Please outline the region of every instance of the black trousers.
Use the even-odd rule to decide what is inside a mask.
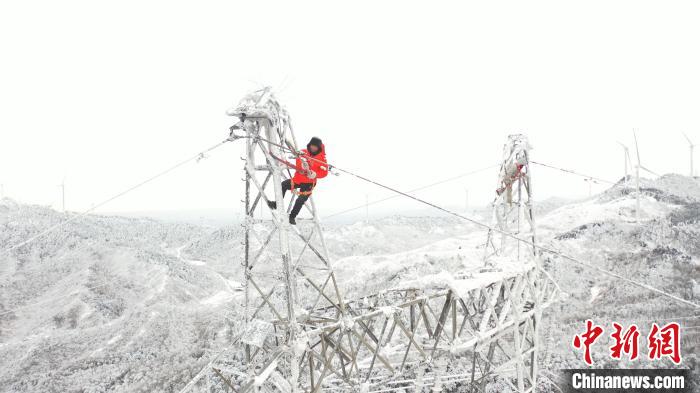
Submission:
[[[298,195],[293,207],[290,213],[290,217],[294,218],[298,215],[302,208],[304,204],[310,196],[310,194],[305,195]],[[313,183],[295,183],[293,188],[298,189],[302,192],[309,192],[313,189],[314,185]],[[281,183],[282,187],[283,197],[287,191],[292,189],[292,183],[289,178]]]

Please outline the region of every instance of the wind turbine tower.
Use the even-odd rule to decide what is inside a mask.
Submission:
[[[635,211],[636,218],[636,222],[639,223],[640,221],[640,199],[641,195],[640,186],[640,169],[644,170],[652,175],[659,176],[658,174],[645,167],[641,165],[640,156],[636,132],[633,128],[633,133],[634,137],[636,153],[637,157],[637,165],[635,166],[636,174],[636,213]]]
[[[64,177],[61,184],[57,186],[61,188],[61,195],[62,207],[62,211],[65,212],[66,211],[65,198],[65,177]]]
[[[685,133],[683,133],[684,137],[685,137],[689,144],[690,152],[690,177],[692,178],[694,175],[694,162],[693,164],[694,146],[695,146],[693,143]]]
[[[631,165],[631,160],[628,147],[624,144],[618,141],[617,143],[623,148],[624,152],[624,180],[625,188],[627,188],[629,172],[628,167],[628,163],[630,167]]]

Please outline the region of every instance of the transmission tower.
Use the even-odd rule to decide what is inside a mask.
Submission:
[[[332,270],[313,198],[307,205],[307,218],[299,221],[301,229],[288,224],[287,214],[294,201],[284,205],[280,183],[292,175],[288,163],[290,152],[298,151],[288,115],[268,88],[250,94],[229,114],[238,118],[230,138],[246,140],[245,171],[245,200],[246,218],[244,241],[245,296],[242,327],[233,343],[210,361],[181,391],[212,392],[313,392],[348,391],[377,392],[395,388],[413,392],[450,386],[462,386],[473,392],[484,392],[488,382],[498,379],[520,393],[533,391],[536,381],[537,334],[541,310],[553,301],[557,286],[530,263],[518,263],[515,269],[457,274],[452,286],[391,288],[351,300],[343,299]],[[270,211],[270,220],[256,219],[253,214],[259,204]],[[267,202],[273,200],[277,208],[269,210]]]
[[[321,322],[339,322],[346,314],[345,305],[330,264],[313,197],[305,205],[309,216],[299,220],[311,222],[311,232],[303,234],[296,226],[289,225],[288,213],[294,203],[294,192],[289,204],[285,205],[281,185],[282,181],[293,176],[288,159],[293,161],[296,157],[288,157],[289,151],[298,152],[297,144],[288,115],[267,88],[245,97],[236,109],[229,111],[229,115],[237,117],[240,121],[232,127],[232,132],[242,132],[246,142],[245,171],[246,190],[245,201],[246,220],[244,241],[245,295],[245,326],[241,341],[245,349],[246,372],[252,377],[242,381],[239,392],[245,392],[259,385],[264,375],[264,384],[282,391],[299,391],[302,383],[309,383],[300,374],[300,362],[302,358],[312,366],[314,359],[304,351],[310,346],[307,327]],[[270,211],[271,220],[255,219],[254,213],[258,203]],[[277,207],[272,209],[267,205],[273,200]]]
[[[530,144],[526,136],[521,134],[509,135],[503,149],[503,154],[494,199],[492,203],[493,221],[492,228],[497,228],[499,232],[489,229],[487,237],[484,260],[488,264],[493,256],[513,254],[506,247],[510,245],[514,247],[517,258],[521,259],[521,241],[513,241],[511,236],[515,236],[536,245],[536,237],[535,222],[532,205],[532,194],[531,175],[529,157]],[[529,256],[536,256],[536,247],[529,245]]]

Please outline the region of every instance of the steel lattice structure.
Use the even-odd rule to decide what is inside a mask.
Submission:
[[[424,387],[453,388],[459,391],[482,392],[490,381],[497,379],[518,392],[532,392],[536,386],[539,319],[542,309],[554,300],[556,286],[531,260],[513,264],[506,270],[493,269],[457,276],[452,286],[434,289],[408,288],[392,289],[353,300],[344,300],[333,272],[313,199],[307,203],[308,218],[301,225],[304,232],[288,224],[287,212],[293,201],[285,207],[280,183],[291,175],[283,147],[297,152],[297,146],[288,116],[269,89],[249,94],[231,114],[239,119],[231,134],[246,140],[245,171],[246,175],[245,286],[245,320],[240,334],[232,346],[220,352],[182,391],[287,392],[352,391],[372,392],[400,390],[421,392]],[[260,204],[270,218],[256,217],[255,210]],[[268,209],[267,200],[275,200],[277,209]]]
[[[508,234],[524,239],[532,243],[528,257],[537,255],[537,250],[532,245],[536,244],[536,237],[535,222],[532,205],[531,171],[529,157],[530,144],[526,136],[521,134],[508,135],[508,141],[504,144],[502,161],[499,172],[495,198],[492,204],[493,216],[493,228],[497,228],[499,233],[492,229],[488,231],[485,249],[485,260],[488,264],[490,258],[495,255],[513,254],[513,250],[519,260],[521,257],[521,241],[507,241],[512,239]],[[506,249],[508,245],[513,245],[515,250]]]

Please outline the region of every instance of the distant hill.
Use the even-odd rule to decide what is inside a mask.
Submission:
[[[3,391],[42,392],[61,391],[172,392],[183,386],[234,333],[241,318],[241,290],[242,226],[213,226],[151,219],[90,215],[79,219],[0,258],[0,385]],[[689,300],[700,303],[700,181],[683,176],[667,175],[655,180],[642,180],[642,225],[635,224],[635,192],[621,182],[601,194],[581,201],[549,200],[536,206],[539,242],[599,266],[649,284]],[[485,231],[455,217],[419,217],[389,216],[364,222],[324,224],[325,235],[341,288],[349,298],[421,279],[440,280],[457,271],[480,265]],[[584,365],[566,344],[582,329],[584,319],[591,318],[599,324],[635,322],[645,330],[651,322],[682,317],[684,364],[695,364],[700,350],[700,319],[691,318],[699,313],[644,290],[544,254],[545,265],[567,296],[544,313],[541,365],[545,371]],[[0,249],[5,249],[71,216],[42,207],[23,205],[4,198],[0,204]],[[597,368],[612,364],[609,358],[593,351]],[[490,224],[490,215],[480,211],[480,219]],[[542,381],[541,391],[551,391],[552,386]],[[634,367],[650,366],[646,360],[639,360]]]

